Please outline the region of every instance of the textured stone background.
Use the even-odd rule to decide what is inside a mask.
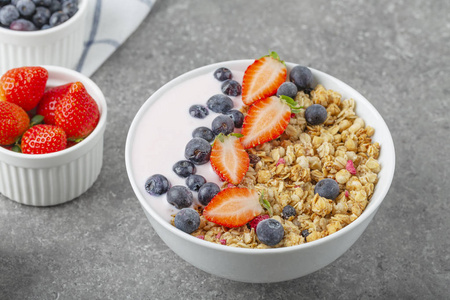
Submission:
[[[109,124],[106,132],[103,170],[98,180],[88,192],[70,203],[50,208],[25,207],[0,196],[0,299],[283,299],[288,298],[357,299],[442,299],[448,297],[450,280],[450,249],[449,152],[450,36],[450,1],[370,1],[356,0],[334,1],[255,1],[159,0],[139,30],[91,77],[106,94],[109,107]],[[129,184],[124,164],[124,147],[128,129],[135,114],[148,97],[166,82],[187,71],[211,63],[228,60],[260,57],[270,50],[276,50],[284,60],[313,67],[339,78],[365,95],[381,113],[391,130],[396,148],[397,162],[395,177],[391,189],[373,221],[361,238],[339,259],[324,269],[297,280],[274,284],[245,284],[217,278],[197,269],[183,261],[165,246],[149,224]]]

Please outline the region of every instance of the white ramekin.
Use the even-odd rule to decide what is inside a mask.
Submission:
[[[88,9],[88,0],[79,0],[79,9],[76,14],[63,24],[54,27],[46,30],[23,32],[6,29],[0,27],[0,75],[10,69],[22,66],[53,65],[74,69],[81,57],[84,45],[85,31]]]
[[[107,116],[107,105],[104,95],[97,85],[89,78],[75,71],[57,66],[42,66],[49,71],[48,88],[72,82],[79,81],[83,83],[89,93],[98,104],[101,116],[98,124],[93,132],[84,140],[78,144],[62,151],[47,154],[31,155],[13,152],[0,147],[0,193],[17,202],[28,205],[37,206],[48,206],[60,204],[71,200],[79,196],[92,186],[96,180],[101,170],[103,158],[103,142]]]
[[[372,220],[385,197],[392,183],[395,167],[395,151],[393,141],[389,129],[381,116],[372,104],[358,92],[343,82],[329,75],[311,68],[315,80],[315,84],[320,83],[326,88],[339,92],[344,99],[353,98],[356,102],[356,113],[365,120],[366,124],[375,128],[374,141],[379,142],[381,146],[381,151],[378,160],[382,166],[377,184],[370,202],[363,213],[353,222],[342,229],[326,237],[300,245],[288,247],[271,249],[250,249],[230,247],[213,243],[197,238],[185,233],[173,226],[167,221],[167,217],[159,214],[156,208],[159,204],[155,202],[147,201],[144,188],[139,185],[133,168],[138,167],[133,161],[139,161],[139,157],[135,157],[133,150],[137,142],[135,138],[137,130],[145,117],[146,111],[151,110],[154,103],[162,99],[167,92],[197,76],[211,74],[219,67],[225,67],[243,72],[255,60],[239,60],[214,64],[191,71],[176,78],[165,85],[153,94],[144,104],[135,117],[130,127],[126,144],[125,157],[128,176],[133,189],[148,219],[159,236],[175,253],[188,262],[198,268],[214,275],[236,281],[258,283],[267,283],[285,281],[307,275],[328,265],[345,253],[361,235]],[[289,71],[296,64],[286,63]]]

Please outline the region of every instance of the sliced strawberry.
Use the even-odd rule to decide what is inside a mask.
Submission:
[[[238,138],[242,135],[232,134],[226,136],[220,133],[216,138],[213,145],[210,160],[213,170],[219,175],[221,179],[236,185],[240,183],[245,175],[249,167],[249,157]]]
[[[254,190],[251,189],[234,187],[235,188],[227,188],[218,193],[205,208],[203,211],[203,215],[207,220],[226,227],[239,227],[245,224],[263,212],[263,210],[260,204],[258,193]]]
[[[275,94],[279,86],[286,80],[287,74],[287,69],[284,63],[275,52],[271,52],[270,54],[254,61],[246,70],[244,74],[242,86],[242,100],[246,105],[250,105],[259,100],[266,98]]]
[[[66,139],[66,135],[63,129],[54,125],[40,124],[32,127],[25,132],[23,136],[21,141],[21,145],[22,153],[29,154],[43,154],[55,152],[60,151],[66,149],[67,140]]]
[[[8,102],[4,101],[0,101],[0,145],[9,145],[14,144],[27,129],[30,125],[30,120],[28,114],[19,106],[13,103]]]
[[[291,117],[291,112],[298,112],[299,107],[295,106],[297,104],[290,98],[283,95],[281,99],[275,96],[271,96],[271,97],[261,100],[253,104],[249,109],[244,119],[242,130],[243,137],[240,140],[245,149],[251,148],[279,137],[284,131],[288,125]]]
[[[71,87],[72,83],[67,84],[58,86],[51,88],[45,92],[42,98],[39,102],[37,108],[37,114],[44,116],[44,124],[50,124],[55,125],[55,113],[56,105],[67,93]]]
[[[44,93],[48,77],[48,71],[42,67],[21,67],[8,70],[0,79],[0,102],[1,100],[17,104],[26,111],[33,109],[38,103]]]

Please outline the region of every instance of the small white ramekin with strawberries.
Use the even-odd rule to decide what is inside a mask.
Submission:
[[[106,125],[107,109],[105,97],[97,85],[89,78],[73,70],[55,66],[34,66],[10,69],[0,77],[0,193],[12,200],[23,204],[37,206],[48,206],[60,204],[71,200],[79,196],[92,186],[101,171],[103,156],[103,138]]]

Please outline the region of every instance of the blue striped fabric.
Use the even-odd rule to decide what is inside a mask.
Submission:
[[[86,33],[85,47],[76,70],[90,77],[121,44],[135,31],[148,14],[156,0],[86,0],[89,1],[88,30]]]

